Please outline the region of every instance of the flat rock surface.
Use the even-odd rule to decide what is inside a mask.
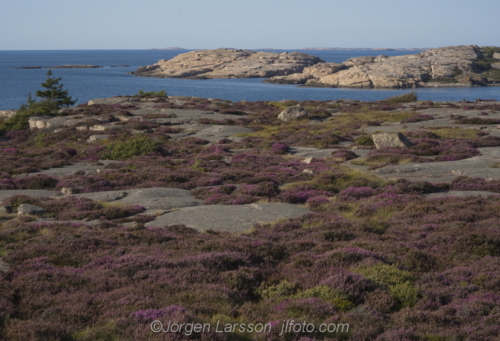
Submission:
[[[241,233],[247,231],[256,223],[262,223],[271,222],[282,219],[298,217],[311,212],[309,209],[291,204],[271,203],[273,204],[254,204],[243,205],[210,205],[182,208],[178,210],[167,213],[159,217],[154,221],[147,223],[146,226],[163,226],[181,224],[203,231],[210,229],[218,231],[222,231],[236,233]]]
[[[322,149],[318,148],[296,147],[291,147],[290,149],[290,153],[295,156],[298,157],[302,157],[306,158],[308,157],[323,158],[330,157],[332,156],[332,152],[333,152],[339,149],[335,149],[331,148]]]
[[[196,206],[202,204],[202,200],[195,199],[190,193],[190,191],[180,189],[155,187],[157,188],[130,189],[126,190],[108,191],[89,193],[76,194],[75,197],[83,197],[98,201],[118,203],[126,205],[135,205],[135,204],[143,206],[148,210],[171,210],[169,209],[191,206]]]
[[[25,195],[33,197],[57,197],[63,195],[59,192],[61,191],[38,190],[0,190],[0,201],[4,201],[3,200],[15,195]]]
[[[428,198],[435,198],[451,196],[452,197],[458,197],[479,196],[484,197],[495,196],[499,196],[500,198],[500,193],[496,193],[484,191],[449,191],[447,192],[432,193],[426,194],[424,196]]]
[[[44,170],[34,173],[19,175],[15,177],[33,176],[37,174],[53,175],[54,176],[61,177],[73,174],[76,172],[81,171],[85,172],[85,174],[95,174],[99,170],[103,170],[107,165],[120,162],[122,161],[108,160],[101,160],[97,162],[87,163],[79,163],[71,165],[61,167],[57,168],[52,168]]]
[[[132,73],[139,76],[170,78],[262,78],[302,72],[305,67],[313,65],[323,61],[320,58],[303,53],[297,52],[287,53],[259,52],[248,50],[226,49],[222,49],[193,51],[179,55],[169,60],[160,60],[156,64],[142,67]]]
[[[500,162],[500,148],[496,147],[489,147],[485,148],[477,148],[482,154],[471,158],[455,161],[420,163],[412,163],[397,165],[391,165],[380,168],[372,172],[384,178],[391,179],[406,179],[416,181],[441,182],[449,182],[454,178],[458,176],[479,177],[487,179],[495,179],[500,178],[500,168],[491,168],[490,165]]]

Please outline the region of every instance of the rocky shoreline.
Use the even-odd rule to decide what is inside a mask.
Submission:
[[[498,85],[500,81],[500,47],[483,47],[469,45],[467,46],[454,46],[431,49],[417,54],[391,57],[381,55],[377,57],[369,56],[351,58],[342,63],[325,63],[320,58],[297,52],[287,53],[258,52],[247,50],[236,50],[226,49],[194,51],[179,55],[170,60],[161,60],[155,64],[142,67],[131,73],[137,76],[148,77],[198,79],[223,78],[269,78],[263,82],[278,84],[296,84],[308,87],[378,88],[462,87]]]

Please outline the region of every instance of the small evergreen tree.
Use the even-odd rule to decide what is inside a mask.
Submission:
[[[56,109],[60,109],[63,107],[68,107],[75,104],[77,100],[72,100],[72,97],[69,95],[67,90],[63,90],[63,85],[58,83],[61,81],[61,78],[52,77],[52,73],[50,69],[47,73],[47,78],[45,82],[40,85],[47,90],[40,90],[36,91],[36,96],[42,98],[42,102],[47,102],[55,104]]]

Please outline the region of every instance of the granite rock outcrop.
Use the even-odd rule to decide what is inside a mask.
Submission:
[[[298,52],[286,53],[258,52],[250,50],[232,49],[216,49],[214,50],[202,50],[185,53],[177,56],[169,60],[162,59],[155,64],[141,67],[131,74],[139,76],[166,78],[196,78],[200,79],[221,78],[263,78],[287,75],[295,73],[300,73],[307,67],[324,61],[320,58],[303,53]]]
[[[266,81],[270,83],[304,84],[304,86],[319,87],[375,88],[402,88],[466,86],[479,86],[500,84],[500,79],[483,72],[485,62],[494,67],[492,63],[488,62],[480,47],[471,45],[472,46],[454,46],[431,49],[421,53],[417,54],[389,57],[382,55],[377,57],[367,56],[351,58],[340,64],[330,63],[320,64],[307,68],[300,74],[295,74],[284,77],[273,77]],[[321,72],[311,72],[314,70],[321,70]],[[494,53],[493,58],[498,55]]]

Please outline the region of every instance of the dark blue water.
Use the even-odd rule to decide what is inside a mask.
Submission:
[[[316,88],[300,88],[293,85],[276,85],[262,83],[262,79],[224,79],[202,80],[162,79],[136,77],[127,73],[135,70],[140,66],[153,64],[160,59],[168,59],[187,51],[135,50],[66,50],[62,51],[0,51],[0,110],[19,108],[29,93],[34,94],[46,77],[47,69],[23,70],[9,69],[26,66],[50,66],[68,64],[89,64],[106,66],[100,69],[53,69],[53,75],[62,78],[62,83],[72,96],[82,103],[94,98],[110,97],[118,95],[134,95],[138,90],[153,91],[165,90],[169,95],[179,95],[226,99],[233,101],[280,100],[284,99],[313,100],[356,99],[367,101],[378,100],[403,93],[410,90],[375,90]],[[458,88],[416,89],[419,99],[441,101],[474,100],[478,98],[500,100],[500,87],[490,87],[488,88]],[[352,57],[383,54],[391,56],[415,53],[399,51],[373,51],[353,50],[351,51],[302,51],[319,57],[328,62],[341,62]],[[109,67],[123,64],[130,65],[129,67]]]

